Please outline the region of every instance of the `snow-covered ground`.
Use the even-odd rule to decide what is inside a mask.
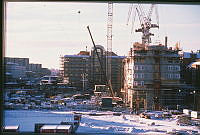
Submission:
[[[111,115],[97,116],[91,116],[86,115],[82,116],[82,121],[79,128],[78,127],[77,133],[85,131],[89,133],[98,133],[96,132],[103,133],[120,133],[149,134],[166,134],[173,131],[190,131],[190,130],[199,132],[200,134],[200,129],[194,126],[178,126],[176,123],[177,119],[174,118],[170,119],[150,119],[140,118],[139,116],[135,115],[127,115],[115,116]],[[154,121],[155,125],[152,124]]]
[[[159,135],[174,131],[192,131],[200,134],[200,129],[199,129],[195,126],[180,126],[176,124],[177,119],[176,118],[164,119],[150,119],[140,118],[139,116],[135,115],[123,114],[120,116],[111,115],[114,113],[112,112],[101,112],[100,111],[99,116],[93,116],[88,114],[94,114],[97,112],[78,112],[83,114],[82,117],[80,125],[76,132],[77,133],[98,133],[107,134],[111,133],[122,134],[159,134]],[[34,111],[14,110],[8,110],[10,111],[5,111],[4,120],[5,125],[20,125],[20,131],[26,131],[33,132],[34,130],[34,124],[37,123],[61,123],[59,122],[64,121],[67,119],[71,119],[73,112],[55,111]]]

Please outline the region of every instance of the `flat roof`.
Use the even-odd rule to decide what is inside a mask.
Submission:
[[[19,125],[15,125],[11,126],[5,126],[4,129],[18,129],[19,127]]]
[[[64,57],[89,57],[91,56],[85,55],[64,55]]]
[[[43,129],[56,129],[58,125],[44,125],[40,128]]]
[[[70,129],[71,127],[71,125],[59,125],[58,124],[57,129]]]

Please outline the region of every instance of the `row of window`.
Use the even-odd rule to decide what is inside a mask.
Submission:
[[[134,75],[133,73],[133,78],[137,78],[135,79],[139,78],[137,79],[141,78],[142,79],[148,77],[143,74],[145,73],[135,73]],[[171,79],[173,78],[180,79],[180,74],[166,74],[166,78]]]
[[[144,81],[134,81],[133,84],[135,86],[144,86]]]
[[[144,78],[144,73],[136,73],[132,75],[134,76],[132,77],[137,78]]]
[[[133,70],[149,70],[147,69],[152,70],[153,67],[149,65],[144,65],[146,66],[142,65],[135,65],[134,67],[133,65]],[[168,71],[180,71],[180,66],[176,66],[178,65],[174,66],[171,65],[167,67],[168,69]]]
[[[143,65],[135,65],[137,66],[133,66],[133,70],[145,70],[145,66]]]
[[[176,79],[180,79],[180,74],[168,74],[168,78],[172,79],[172,78]],[[133,84],[135,86],[144,86],[144,81],[134,81]]]
[[[168,66],[168,71],[180,71],[180,66]]]
[[[167,78],[172,79],[172,78],[179,79],[180,79],[180,74],[167,74]]]

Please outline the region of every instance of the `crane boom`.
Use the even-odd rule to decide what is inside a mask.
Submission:
[[[153,28],[159,28],[158,20],[158,16],[157,9],[155,5],[156,4],[152,4],[149,10],[148,14],[145,13],[143,8],[142,5],[138,4],[135,8],[138,15],[141,27],[141,28],[135,30],[135,32],[142,32],[142,44],[144,44],[149,45],[151,42],[151,36],[155,35],[151,33],[150,34],[150,29]],[[155,7],[156,13],[157,24],[151,24],[151,16],[153,12],[154,7]],[[132,9],[129,9],[129,11],[128,15],[132,13],[129,13],[133,10]],[[131,6],[130,8],[132,8]],[[128,17],[130,17],[129,15]],[[128,19],[129,21],[129,18]]]
[[[90,30],[89,26],[87,26],[87,28],[89,32],[91,38],[95,51],[95,52],[97,55],[100,66],[101,72],[103,73],[105,81],[106,81],[106,85],[109,87],[109,91],[110,91],[112,97],[114,97],[114,93],[112,89],[112,86],[111,86],[109,81],[108,80],[106,75],[103,69],[103,66],[101,62],[100,57],[97,51],[96,45],[95,44],[91,33]]]

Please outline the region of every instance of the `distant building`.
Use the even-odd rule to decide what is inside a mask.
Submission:
[[[40,72],[42,68],[42,64],[36,64],[30,63],[28,66],[28,71],[39,72]]]
[[[20,66],[26,67],[26,69],[28,69],[29,63],[29,58],[16,58],[8,57],[4,57],[4,65],[9,62],[14,63],[16,63]]]
[[[16,63],[7,62],[5,67],[6,69],[5,73],[6,71],[6,75],[11,75],[13,79],[14,77],[16,79],[17,78],[21,78],[25,77],[25,75],[26,67],[20,65]]]
[[[29,63],[29,58],[24,58],[8,57],[4,57],[4,64],[5,68],[6,82],[11,81],[11,80],[14,81],[17,79],[21,78],[23,80],[33,80],[37,78],[39,78],[46,75],[50,75],[51,73],[51,71],[46,68],[42,68],[42,64],[37,64]]]
[[[180,58],[178,54],[179,50],[174,50],[171,48],[167,48],[167,46],[161,45],[145,45],[138,43],[134,43],[132,48],[130,49],[128,57],[123,61],[124,65],[124,90],[123,88],[125,103],[131,108],[138,111],[143,110],[151,109],[158,110],[162,108],[170,107],[176,107],[178,99],[177,95],[179,91],[180,81]]]

